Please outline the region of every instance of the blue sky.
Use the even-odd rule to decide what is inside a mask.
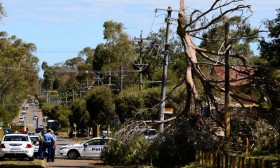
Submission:
[[[2,20],[1,27],[1,31],[6,31],[10,36],[15,35],[26,42],[35,43],[38,51],[34,54],[40,59],[39,66],[44,60],[50,65],[66,61],[66,60],[77,56],[78,52],[88,46],[94,48],[100,43],[104,43],[103,36],[103,22],[111,20],[123,23],[126,29],[124,30],[132,37],[138,37],[143,29],[144,37],[151,31],[155,32],[161,27],[165,27],[164,19],[166,15],[166,11],[158,11],[155,16],[155,9],[166,9],[170,6],[175,10],[179,10],[179,4],[180,0],[0,0],[3,4],[8,16]],[[247,0],[246,3],[252,5],[253,17],[250,19],[252,24],[259,25],[263,18],[274,19],[276,16],[275,8],[280,8],[280,0]],[[206,9],[213,0],[185,0],[186,9]],[[173,12],[172,16],[177,19],[177,13]],[[171,28],[175,31],[176,24]]]

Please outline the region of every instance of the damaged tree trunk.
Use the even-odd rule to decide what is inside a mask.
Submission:
[[[190,34],[185,32],[187,19],[186,21],[186,19],[184,9],[184,0],[180,0],[180,10],[178,18],[178,25],[177,32],[180,37],[181,40],[184,47],[184,51],[185,51],[187,65],[186,70],[186,79],[187,93],[185,110],[184,115],[187,116],[190,114],[191,106],[190,107],[192,96],[194,99],[194,111],[196,116],[198,120],[199,121],[201,117],[201,111],[200,106],[201,108],[201,102],[200,97],[198,93],[198,91],[194,83],[194,75],[193,75],[196,64],[197,64],[196,51],[195,49],[196,47],[192,41]]]

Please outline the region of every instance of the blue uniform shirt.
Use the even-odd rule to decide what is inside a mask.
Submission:
[[[44,134],[44,142],[46,143],[50,143],[55,140],[54,139],[54,138],[52,134],[51,133],[48,133]]]

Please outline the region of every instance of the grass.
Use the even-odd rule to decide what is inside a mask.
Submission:
[[[193,162],[188,165],[186,165],[182,168],[212,168],[212,166],[202,165],[201,165],[197,162]]]
[[[42,166],[42,160],[39,160],[35,159],[34,161],[22,160],[14,159],[10,159],[12,160],[8,160],[2,161],[0,163],[0,167],[3,168],[9,167],[18,168],[26,167],[27,168],[41,168],[45,166]]]
[[[1,129],[0,132],[0,141],[1,141],[4,134],[3,129]]]
[[[280,154],[275,155],[277,154],[271,154],[271,155],[257,156],[252,156],[249,158],[255,158],[267,160],[280,160]]]

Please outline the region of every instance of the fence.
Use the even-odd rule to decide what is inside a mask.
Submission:
[[[217,152],[210,152],[198,151],[196,154],[196,161],[200,163],[202,165],[209,165],[218,168],[280,168],[280,160],[268,160],[257,158],[249,158],[251,157],[246,158],[245,156],[238,156]]]

